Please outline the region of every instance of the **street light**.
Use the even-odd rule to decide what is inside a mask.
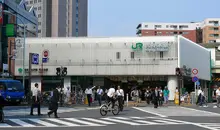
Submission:
[[[23,86],[25,86],[25,44],[26,32],[25,28],[26,29],[25,25],[21,18],[15,16],[17,15],[15,14],[14,14],[11,12],[7,10],[3,10],[3,13],[10,15],[13,15],[14,16],[21,21],[23,25],[24,29],[23,28],[24,36],[23,50],[23,63],[22,64],[23,68],[22,66],[23,70],[22,73],[23,71],[22,75],[23,73],[23,79],[22,77],[23,81]]]

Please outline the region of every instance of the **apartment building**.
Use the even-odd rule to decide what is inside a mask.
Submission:
[[[87,24],[88,0],[26,0],[26,3],[28,7],[34,6],[35,11],[36,11],[38,19],[38,36],[41,37],[62,37],[87,36]]]
[[[184,37],[189,39],[194,42],[198,41],[197,40],[196,38],[197,32],[196,30],[201,26],[200,23],[150,23],[146,22],[148,23],[142,23],[138,25],[137,30],[137,34],[140,36],[165,36],[180,35],[184,36]]]
[[[205,19],[202,23],[203,37],[203,43],[213,43],[217,42],[217,39],[220,39],[220,18],[207,18],[209,19]]]
[[[199,43],[215,43],[217,38],[218,40],[220,37],[220,27],[219,22],[220,24],[220,18],[208,18],[201,22],[181,23],[157,23],[145,22],[138,25],[136,29],[137,29],[136,34],[139,36],[164,36],[177,35],[181,35],[189,39],[194,42]]]

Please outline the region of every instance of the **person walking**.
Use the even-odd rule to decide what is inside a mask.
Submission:
[[[33,110],[37,105],[38,112],[38,116],[42,115],[41,112],[40,99],[41,95],[40,97],[40,91],[38,87],[38,83],[35,83],[35,86],[32,92],[32,103],[31,108],[30,115],[35,115],[33,114]]]
[[[52,96],[50,100],[49,108],[50,112],[49,110],[48,115],[49,118],[51,114],[54,113],[54,117],[57,118],[59,118],[57,114],[58,106],[59,99],[60,95],[59,90],[60,86],[57,86],[56,89],[53,90]]]
[[[4,116],[3,107],[4,107],[6,102],[5,101],[2,95],[1,94],[1,89],[0,92],[0,123],[4,123]]]
[[[121,87],[119,85],[118,88],[116,92],[117,97],[118,95],[118,100],[120,111],[124,110],[123,109],[123,103],[124,97],[124,93],[123,89],[119,88]]]
[[[99,103],[99,106],[101,106],[101,104],[103,93],[104,95],[103,88],[102,90],[100,86],[98,86],[97,93],[97,99]]]
[[[157,87],[156,87],[154,91],[152,93],[152,99],[154,106],[154,108],[157,108],[158,106],[158,102],[160,94],[160,92]]]

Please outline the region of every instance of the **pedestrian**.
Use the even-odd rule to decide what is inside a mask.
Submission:
[[[165,89],[163,91],[164,100],[164,104],[168,105],[169,97],[169,93],[170,93],[167,86],[165,86]]]
[[[65,104],[69,104],[71,96],[71,92],[70,87],[67,87],[67,88],[64,93],[65,95]]]
[[[56,88],[56,89],[53,90],[53,94],[50,100],[49,107],[50,112],[49,110],[48,115],[49,118],[51,114],[54,113],[54,117],[56,118],[60,118],[57,116],[58,104],[60,96],[59,90],[60,88],[59,84]]]
[[[103,91],[104,90],[100,88],[102,87],[98,86],[97,93],[97,97],[99,104],[100,107],[101,105],[102,97],[104,93]]]
[[[32,103],[31,108],[30,115],[35,115],[33,114],[33,110],[36,106],[38,110],[38,116],[43,115],[41,114],[41,110],[40,101],[41,103],[40,98],[41,98],[40,91],[38,87],[38,83],[35,83],[35,86],[32,91]]]
[[[88,106],[91,106],[92,98],[92,93],[93,95],[92,89],[96,87],[97,86],[93,86],[93,88],[91,83],[89,87],[88,85],[88,89],[87,87],[85,91],[86,96],[87,94]]]
[[[116,92],[116,93],[118,100],[120,111],[124,110],[123,109],[123,103],[124,97],[124,93],[123,89],[119,88],[121,87],[119,85],[118,88]]]
[[[1,94],[1,89],[0,92],[0,123],[4,123],[4,116],[3,107],[4,107],[6,102],[5,102],[4,98]]]
[[[136,106],[138,106],[139,96],[139,92],[136,86],[133,91],[131,93],[132,100],[134,101],[134,106],[138,107]]]
[[[154,91],[152,93],[152,101],[154,105],[154,108],[157,108],[158,106],[158,102],[160,94],[160,90],[159,92],[158,87],[156,87]]]

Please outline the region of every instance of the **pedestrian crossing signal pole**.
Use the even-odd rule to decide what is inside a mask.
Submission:
[[[181,104],[181,100],[180,91],[182,83],[181,81],[182,79],[182,73],[181,68],[176,68],[176,73],[178,85],[178,90],[179,96],[178,94],[179,98],[179,102],[178,102],[180,106]]]
[[[57,66],[56,71],[57,76],[59,76],[61,80],[61,85],[60,83],[61,88],[60,93],[60,105],[63,106],[63,94],[64,82],[64,78],[67,74],[67,67],[60,66],[62,67],[58,67]]]

